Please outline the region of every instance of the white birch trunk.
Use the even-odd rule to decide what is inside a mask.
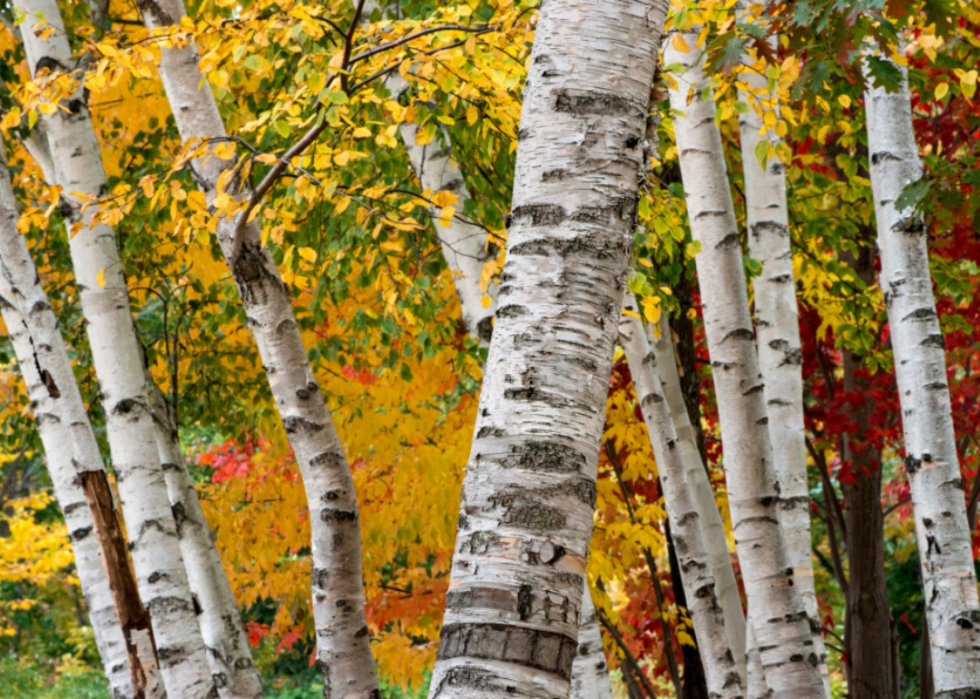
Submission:
[[[748,681],[747,685],[748,699],[769,699],[771,695],[766,680],[762,665],[757,641],[751,625],[746,625],[747,635],[747,651],[746,655],[747,661]]]
[[[957,456],[945,360],[945,343],[938,320],[929,266],[927,229],[920,218],[909,210],[899,211],[895,203],[905,187],[919,179],[923,173],[916,146],[905,67],[892,64],[904,79],[900,89],[889,94],[885,89],[872,87],[873,78],[866,69],[867,90],[865,101],[867,110],[870,170],[878,233],[878,246],[881,263],[880,284],[885,295],[895,361],[906,453],[906,468],[910,484],[923,577],[935,696],[948,699],[980,697],[980,611],[962,479]]]
[[[455,555],[440,648],[430,688],[430,697],[567,697],[576,650],[586,557],[591,536],[596,467],[624,279],[631,246],[649,93],[667,3],[632,0],[599,3],[582,0],[550,0],[541,11],[525,94],[507,256],[470,461],[464,484]]]
[[[733,528],[749,605],[749,620],[759,641],[760,653],[769,688],[780,697],[822,697],[823,683],[802,597],[794,584],[792,566],[779,518],[779,486],[774,465],[758,357],[755,346],[737,223],[728,183],[720,135],[714,123],[714,102],[701,99],[701,90],[706,87],[702,56],[697,48],[697,30],[683,36],[691,50],[681,54],[669,40],[665,54],[665,64],[681,63],[687,69],[677,77],[678,88],[670,90],[671,107],[685,115],[675,117],[675,132],[693,237],[703,246],[696,259],[706,331],[719,410]]]
[[[572,667],[570,699],[611,699],[612,695],[608,667],[596,610],[586,583],[583,589],[581,620],[578,639],[578,647]]]
[[[161,675],[170,695],[190,698],[210,697],[214,690],[178,543],[153,432],[153,426],[144,386],[140,350],[135,333],[125,281],[113,229],[105,225],[89,226],[93,209],[81,214],[78,193],[96,196],[105,194],[106,183],[99,147],[81,91],[53,115],[43,118],[57,181],[71,210],[68,219],[85,225],[68,241],[106,418],[107,432],[128,532],[130,549],[143,602],[152,617]],[[32,76],[41,68],[71,68],[74,64],[57,3],[52,0],[19,0],[14,4],[27,16],[21,27],[27,57]],[[34,34],[41,18],[57,30],[45,41]]]
[[[176,528],[191,590],[199,606],[198,620],[219,694],[222,699],[253,699],[263,696],[261,678],[254,664],[238,606],[216,547],[214,535],[204,515],[197,491],[190,477],[178,437],[178,427],[169,405],[147,369],[146,373],[147,391],[154,422],[157,445],[175,519]]]
[[[768,94],[766,76],[751,70],[741,75],[754,95],[754,100],[740,87],[740,99],[750,107],[739,120],[746,203],[746,220],[750,255],[763,263],[763,273],[753,282],[758,348],[773,454],[780,491],[779,515],[791,561],[795,585],[803,598],[826,692],[830,697],[830,685],[814,579],[809,507],[810,501],[807,472],[803,401],[802,354],[786,195],[785,168],[779,158],[770,158],[764,169],[756,155],[756,145],[765,142],[774,146],[782,142],[776,134],[759,135],[765,128],[761,117],[756,110],[760,100],[773,100],[773,109],[778,109],[778,96]],[[768,40],[773,49],[777,49],[778,39],[772,35]]]
[[[232,236],[236,221],[224,219],[218,224],[218,238],[233,276],[277,406],[302,475],[310,509],[312,533],[312,597],[318,649],[317,661],[325,682],[324,695],[330,699],[373,699],[379,691],[364,610],[358,502],[345,453],[309,362],[292,306],[291,297],[269,250],[261,245],[261,228],[253,222],[243,229],[240,252],[233,251]],[[159,70],[182,140],[225,138],[225,128],[208,82],[199,74],[197,46],[164,48]],[[147,0],[140,5],[148,29],[161,28],[178,22],[185,13],[182,0]],[[217,181],[222,172],[235,163],[213,158],[193,165],[209,202],[216,194]]]
[[[647,326],[647,338],[653,353],[662,360],[656,362],[656,370],[675,428],[680,452],[685,468],[685,475],[696,506],[715,583],[716,596],[723,611],[726,634],[741,676],[746,677],[746,622],[723,521],[708,475],[697,445],[696,431],[691,423],[682,392],[671,331],[667,314],[661,314],[658,338],[653,331],[653,326]],[[627,357],[632,375],[644,370],[642,359],[637,358],[632,361]]]
[[[45,452],[55,495],[62,510],[72,545],[77,573],[112,696],[121,699],[134,696],[131,665],[124,634],[103,562],[94,521],[85,493],[78,480],[79,473],[89,471],[104,472],[102,458],[76,381],[55,314],[41,284],[39,275],[24,239],[17,230],[18,208],[11,185],[2,143],[0,143],[0,307],[28,392],[31,408]],[[137,645],[140,668],[146,679],[145,697],[159,699],[164,693],[152,647],[145,643]],[[27,316],[21,315],[20,308],[27,308]]]
[[[684,459],[684,447],[676,434],[671,412],[656,370],[657,360],[649,345],[633,294],[628,290],[624,296],[623,309],[635,315],[624,314],[621,320],[620,341],[630,365],[635,390],[653,448],[673,537],[675,551],[705,673],[710,696],[740,698],[744,696],[745,678],[735,659],[726,629],[723,609],[718,600],[712,566],[708,554],[699,514],[686,474],[688,459]],[[666,361],[673,361],[672,354]]]

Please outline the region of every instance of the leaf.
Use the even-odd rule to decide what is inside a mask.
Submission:
[[[949,90],[949,83],[943,82],[938,85],[935,89],[935,100],[941,100],[948,94]]]
[[[470,106],[468,107],[466,115],[468,124],[471,126],[475,125],[477,121],[479,116],[479,112],[477,108],[474,104],[470,104]]]
[[[672,45],[674,49],[681,53],[686,54],[690,52],[690,49],[682,34],[676,33],[672,40]]]
[[[96,276],[96,280],[100,288],[100,289],[104,289],[106,284],[105,273],[105,269],[100,269]]]
[[[298,252],[301,258],[312,264],[316,262],[317,258],[317,252],[311,248],[307,247],[298,248]]]
[[[279,157],[275,155],[268,153],[264,153],[255,157],[256,160],[266,165],[272,166],[279,161]]]

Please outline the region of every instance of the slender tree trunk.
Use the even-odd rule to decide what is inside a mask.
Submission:
[[[48,136],[56,180],[64,188],[66,219],[83,225],[68,241],[106,417],[106,428],[126,520],[129,543],[141,597],[152,618],[163,683],[171,695],[192,698],[212,696],[214,688],[177,539],[158,454],[155,447],[152,420],[143,383],[142,366],[123,271],[113,229],[104,225],[89,226],[94,209],[81,213],[79,194],[97,196],[104,194],[106,183],[99,147],[81,89],[51,116],[41,117]],[[15,6],[26,14],[21,30],[31,75],[44,68],[67,69],[75,65],[57,3],[52,0],[17,0]],[[45,41],[35,34],[35,28],[44,22],[57,30]]]
[[[746,202],[746,221],[750,255],[763,263],[763,274],[753,282],[759,359],[762,374],[769,430],[780,494],[779,515],[793,569],[794,583],[803,599],[826,693],[830,698],[830,684],[814,580],[809,508],[810,501],[807,471],[803,402],[802,354],[786,195],[785,168],[779,158],[769,158],[764,168],[756,154],[756,147],[762,144],[777,146],[782,140],[774,133],[760,135],[765,129],[759,109],[761,100],[772,100],[772,109],[778,110],[778,95],[769,95],[766,75],[750,70],[740,76],[749,89],[740,88],[740,98],[749,108],[739,119]],[[772,34],[767,40],[773,49],[778,48],[778,37]]]
[[[634,372],[633,378],[638,400],[652,443],[679,562],[683,586],[696,632],[710,696],[740,698],[744,693],[744,677],[740,675],[727,635],[722,607],[718,603],[714,579],[698,514],[685,473],[686,469],[670,412],[656,370],[656,356],[650,349],[642,324],[638,316],[623,314],[620,330],[620,341],[633,365],[649,365],[649,371]],[[623,309],[637,314],[637,305],[632,293],[626,292]]]
[[[706,88],[702,57],[696,47],[697,30],[683,36],[691,51],[682,53],[669,41],[664,62],[684,64],[686,70],[677,79],[678,87],[670,91],[671,107],[686,114],[675,118],[675,130],[693,237],[703,245],[696,259],[706,331],[718,403],[734,532],[749,604],[749,618],[759,642],[760,653],[769,688],[778,696],[814,697],[823,696],[823,684],[802,598],[794,585],[791,561],[779,519],[779,485],[774,466],[758,357],[755,346],[736,218],[728,185],[720,135],[714,123],[714,101],[701,99],[701,89]]]
[[[902,88],[892,93],[871,86],[874,79],[868,73],[866,99],[871,177],[881,262],[880,283],[886,300],[902,415],[906,457],[923,577],[935,693],[939,699],[980,697],[980,611],[962,478],[956,449],[945,361],[944,339],[938,321],[929,267],[927,231],[922,220],[908,210],[899,211],[895,203],[904,187],[923,176],[912,123],[911,107],[904,66],[891,65],[902,77]]]
[[[848,656],[848,689],[854,699],[894,699],[899,696],[899,688],[893,684],[894,674],[890,669],[892,661],[892,620],[887,594],[884,563],[884,521],[881,505],[881,474],[880,454],[871,446],[856,450],[851,447],[851,436],[845,433],[842,437],[842,458],[851,465],[854,483],[841,483],[845,506],[847,551],[849,561],[846,594],[846,649]],[[852,394],[863,394],[869,387],[855,376],[861,365],[861,358],[845,348],[843,355],[843,390]],[[867,248],[857,260],[849,259],[858,277],[869,286],[875,281],[873,251]],[[859,425],[855,439],[867,439],[871,404],[865,403],[855,410],[852,419]]]
[[[622,290],[631,245],[650,89],[667,3],[650,0],[550,0],[541,11],[524,102],[507,257],[471,456],[464,484],[456,549],[440,648],[430,688],[431,697],[568,697],[577,640],[583,583],[595,501],[595,477]]]
[[[747,683],[748,699],[768,699],[772,695],[767,684],[757,641],[752,626],[747,624],[746,652],[748,677]]]
[[[609,673],[596,611],[593,604],[587,584],[583,589],[581,620],[578,641],[578,647],[572,670],[570,699],[611,699],[611,691]]]
[[[147,368],[145,373],[148,397],[154,420],[156,437],[182,552],[186,564],[189,583],[200,610],[198,619],[219,693],[223,699],[263,697],[261,678],[253,663],[249,644],[241,619],[240,611],[216,547],[214,535],[204,515],[196,489],[190,477],[179,440],[177,423],[171,407]]]
[[[695,645],[681,644],[683,669],[682,678],[683,699],[709,699],[711,695],[707,683],[707,679],[700,652],[700,646],[695,629],[692,626],[689,630]],[[677,556],[669,519],[664,521],[664,533],[666,542],[669,571],[676,607],[690,609],[684,588],[680,564]],[[693,498],[689,484],[684,484],[688,491],[687,498]],[[722,609],[719,605],[718,610],[720,615]],[[735,662],[733,654],[731,662]],[[727,632],[725,640],[727,644]]]
[[[359,512],[357,497],[341,440],[335,428],[309,360],[292,307],[291,294],[280,275],[270,251],[262,245],[260,225],[252,221],[240,231],[240,244],[235,243],[236,220],[220,220],[217,236],[233,276],[277,406],[303,478],[311,514],[313,574],[312,595],[317,641],[317,661],[325,681],[324,695],[333,699],[375,697],[379,692],[364,609]],[[199,74],[196,45],[163,49],[159,71],[182,139],[213,140],[227,136],[208,81]],[[147,27],[153,30],[180,22],[185,13],[182,0],[144,0],[140,5]],[[213,158],[193,163],[208,201],[216,196],[219,176],[236,163]]]
[[[647,337],[654,354],[665,359],[656,362],[656,369],[675,427],[681,457],[685,465],[685,476],[691,488],[715,582],[717,597],[723,611],[726,632],[740,675],[748,680],[746,665],[746,622],[724,525],[698,444],[698,433],[690,419],[689,401],[685,400],[685,396],[675,357],[675,350],[667,314],[662,314],[659,326],[659,336],[648,326]],[[636,359],[630,363],[632,373],[641,370],[632,368],[643,361]]]
[[[140,601],[126,551],[110,542],[124,543],[119,517],[111,501],[96,511],[91,508],[81,476],[109,487],[98,445],[76,382],[55,315],[25,241],[17,229],[18,211],[2,146],[0,142],[0,308],[26,384],[36,424],[44,446],[55,495],[64,515],[73,548],[76,569],[113,697],[163,697],[164,691],[160,680],[149,619]],[[25,317],[19,309],[28,309]]]

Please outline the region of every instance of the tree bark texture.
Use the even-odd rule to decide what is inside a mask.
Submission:
[[[633,0],[550,0],[541,11],[523,109],[508,250],[470,460],[464,484],[455,555],[440,648],[430,690],[431,697],[567,697],[576,649],[583,583],[595,501],[595,476],[623,285],[631,246],[649,96],[667,3]]]
[[[317,641],[317,662],[325,680],[325,696],[331,699],[366,699],[380,696],[364,608],[358,501],[343,447],[310,364],[292,306],[290,291],[283,281],[270,251],[261,244],[261,228],[255,221],[244,226],[239,244],[235,242],[236,219],[219,221],[217,236],[233,276],[278,409],[301,472],[310,508],[312,535],[312,595]],[[226,132],[210,87],[198,70],[199,54],[194,44],[164,48],[159,70],[181,137],[186,142],[225,138]],[[155,29],[177,24],[185,13],[182,0],[144,0],[140,5],[147,28]],[[217,195],[218,178],[236,163],[213,158],[193,164],[208,201]],[[238,197],[248,196],[248,192],[237,192]]]
[[[572,667],[570,699],[611,699],[612,695],[608,667],[597,615],[587,584],[583,588],[581,620],[579,631],[577,652]]]
[[[710,696],[735,698],[744,696],[744,676],[740,674],[728,639],[722,608],[718,602],[714,578],[695,502],[686,478],[686,468],[670,411],[656,371],[657,360],[649,345],[633,294],[627,291],[622,308],[634,315],[624,313],[621,320],[620,340],[631,366],[649,365],[649,370],[632,374],[637,397],[652,443],[679,564],[683,586],[697,638]]]
[[[648,342],[655,356],[665,358],[656,362],[656,371],[674,423],[678,446],[685,468],[685,474],[696,506],[715,583],[716,596],[723,611],[726,632],[740,676],[746,677],[746,622],[724,525],[705,466],[698,448],[697,432],[691,422],[680,379],[668,317],[663,313],[659,325],[659,337],[652,326],[647,327]],[[639,359],[630,364],[632,374],[639,370],[633,368]]]
[[[143,602],[152,618],[162,680],[169,693],[191,698],[212,696],[214,689],[175,532],[174,522],[153,437],[153,427],[143,383],[141,361],[123,271],[113,229],[105,225],[89,226],[94,209],[81,213],[79,194],[97,197],[106,193],[106,182],[100,150],[81,89],[53,114],[40,118],[47,136],[57,184],[63,186],[68,221],[84,225],[68,242],[106,418],[106,427],[129,537],[129,546]],[[58,6],[53,0],[18,0],[15,4],[27,16],[21,26],[26,56],[32,76],[42,69],[65,70],[75,66]],[[44,22],[57,30],[45,41],[35,33]]]
[[[746,205],[746,222],[750,256],[763,263],[762,275],[753,282],[758,349],[773,457],[780,490],[779,516],[790,557],[795,585],[803,599],[828,699],[830,695],[830,684],[814,579],[810,522],[803,401],[802,353],[786,194],[785,167],[778,158],[769,158],[764,168],[756,155],[756,147],[763,143],[777,146],[782,140],[773,132],[766,134],[761,115],[756,111],[761,100],[772,100],[774,109],[778,109],[778,96],[769,94],[766,76],[751,69],[741,76],[748,89],[740,88],[740,98],[749,108],[739,118]],[[778,39],[774,34],[767,39],[772,48],[777,49]]]
[[[939,699],[980,697],[980,611],[962,478],[957,455],[945,361],[945,345],[936,310],[929,267],[927,231],[921,218],[909,210],[899,211],[896,202],[904,187],[918,180],[923,173],[915,140],[905,67],[892,64],[904,80],[900,89],[889,94],[884,87],[875,87],[866,65],[866,97],[870,166],[881,265],[880,282],[886,301],[901,408],[906,455],[905,462],[910,485],[923,578],[935,694]]]
[[[671,107],[685,114],[675,117],[675,132],[693,237],[703,245],[696,261],[702,298],[702,308],[719,410],[733,528],[749,605],[749,620],[755,631],[768,686],[776,695],[790,697],[819,697],[825,692],[819,669],[820,655],[816,652],[802,599],[794,583],[791,559],[779,520],[779,488],[768,430],[762,380],[750,313],[737,223],[728,183],[720,135],[714,123],[714,102],[700,99],[706,82],[695,29],[684,37],[691,51],[681,54],[670,41],[664,54],[667,65],[681,63],[686,69],[677,79],[678,87],[670,90]]]
[[[182,552],[186,565],[189,584],[199,607],[198,618],[219,694],[222,699],[253,699],[263,696],[261,678],[254,664],[238,606],[215,544],[215,537],[204,515],[197,491],[190,477],[178,436],[178,426],[170,405],[147,369],[145,373],[149,401],[154,420],[156,438]]]
[[[142,646],[150,652],[143,658],[130,656],[130,651],[138,649],[136,643],[127,643],[126,635],[139,637],[141,631],[130,627],[125,634],[116,606],[117,595],[112,590],[100,550],[100,537],[95,531],[96,522],[78,479],[79,474],[73,462],[72,444],[56,399],[49,392],[48,384],[56,385],[50,380],[46,382],[39,371],[33,339],[15,304],[14,294],[5,276],[0,276],[0,310],[15,352],[27,388],[33,414],[44,448],[55,495],[64,516],[72,547],[78,578],[113,699],[127,699],[133,697],[161,696],[158,677],[154,671],[152,647]],[[158,690],[153,694],[147,692],[147,684]],[[105,476],[104,471],[98,470],[92,473]],[[128,562],[124,559],[125,572],[129,571]]]

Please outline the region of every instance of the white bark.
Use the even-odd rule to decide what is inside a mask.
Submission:
[[[239,251],[232,243],[235,221],[225,219],[218,224],[218,238],[233,276],[277,406],[302,475],[310,508],[313,564],[312,595],[318,648],[317,661],[324,677],[326,698],[368,699],[379,692],[364,610],[358,501],[344,451],[309,361],[292,307],[290,291],[283,282],[270,251],[261,244],[261,229],[255,222],[244,227]],[[208,82],[199,74],[197,47],[192,45],[163,49],[159,71],[183,141],[217,139],[227,136]],[[148,28],[161,28],[178,22],[185,13],[182,0],[147,0],[140,5]],[[194,163],[195,172],[209,201],[215,196],[218,177],[235,163],[212,158]]]
[[[611,699],[612,695],[608,668],[597,615],[587,584],[583,589],[581,620],[578,639],[578,647],[572,667],[570,699]]]
[[[883,87],[871,87],[873,79],[866,67],[869,156],[881,264],[880,283],[885,295],[895,361],[906,453],[906,468],[910,484],[922,570],[935,695],[946,699],[980,697],[980,610],[961,475],[956,448],[946,368],[944,339],[938,320],[929,266],[927,230],[921,219],[910,210],[898,211],[896,201],[905,187],[919,179],[923,173],[916,146],[905,67],[892,65],[903,76],[902,88],[889,94]]]
[[[714,123],[714,101],[700,99],[706,84],[696,30],[683,36],[691,50],[681,54],[669,40],[665,54],[666,64],[681,63],[686,71],[677,77],[678,88],[670,90],[671,107],[685,114],[675,117],[675,132],[693,237],[703,246],[696,258],[706,332],[718,404],[733,527],[749,605],[749,619],[757,637],[768,686],[779,697],[820,697],[824,690],[803,601],[794,584],[791,562],[779,518],[779,487],[774,465],[758,358],[752,326],[737,223],[730,194],[720,135]]]
[[[646,328],[649,345],[656,356],[664,358],[656,363],[656,370],[674,425],[681,457],[684,463],[686,477],[696,506],[715,583],[716,596],[723,611],[726,632],[740,675],[746,678],[746,622],[723,521],[708,475],[697,445],[696,431],[691,423],[682,392],[668,316],[665,312],[660,319],[658,337],[653,331],[653,325]],[[645,369],[641,359],[628,360],[632,376]]]
[[[263,696],[261,679],[252,659],[249,643],[242,622],[239,608],[214,542],[215,537],[204,515],[196,489],[190,477],[179,440],[177,423],[169,404],[147,369],[146,376],[148,397],[154,420],[156,439],[190,586],[200,609],[198,620],[207,650],[212,673],[221,699],[252,699]]]
[[[769,699],[771,694],[767,685],[757,642],[751,625],[746,625],[747,635],[747,652],[746,656],[748,673],[747,694],[748,699]]]
[[[676,434],[672,414],[657,373],[657,359],[648,342],[633,294],[627,290],[622,307],[635,315],[624,314],[621,320],[620,339],[630,366],[635,390],[653,448],[672,534],[683,586],[705,673],[708,691],[712,697],[744,697],[745,677],[735,659],[726,628],[723,609],[718,600],[713,571],[693,493],[686,474],[689,459],[684,458],[685,447]],[[674,361],[670,354],[665,361]]]
[[[455,555],[440,648],[430,688],[431,697],[567,697],[576,650],[584,570],[591,534],[597,461],[623,283],[631,245],[648,101],[660,31],[666,15],[666,3],[631,0],[598,3],[581,0],[550,0],[541,11],[525,94],[507,256],[470,461],[464,484]]]
[[[99,196],[105,193],[106,182],[99,147],[81,91],[72,97],[53,115],[41,118],[47,133],[57,183],[62,186],[72,222],[81,221],[84,227],[68,241],[106,418],[106,427],[125,517],[131,553],[143,602],[152,617],[162,679],[170,695],[191,698],[208,697],[215,692],[186,577],[153,434],[153,425],[145,392],[139,346],[134,329],[127,290],[113,229],[105,225],[89,226],[94,209],[81,213],[77,193]],[[32,75],[42,68],[60,69],[73,67],[73,59],[57,3],[52,0],[19,0],[14,4],[26,14],[22,29],[25,50]],[[35,28],[43,21],[58,30],[45,41],[35,34]]]
[[[32,412],[44,447],[55,496],[62,510],[72,545],[77,573],[110,689],[114,699],[134,696],[131,666],[124,635],[104,566],[94,521],[84,491],[77,478],[82,471],[104,471],[101,455],[76,381],[55,314],[41,284],[39,275],[24,239],[17,230],[18,208],[11,185],[2,143],[0,143],[0,307],[28,392]],[[147,680],[146,697],[163,697],[163,690],[152,649],[143,645],[139,662]],[[21,314],[20,308],[26,309],[26,316]]]
[[[764,169],[756,155],[756,146],[764,142],[776,145],[782,141],[774,132],[760,136],[765,129],[762,119],[756,110],[760,100],[774,100],[774,109],[778,109],[778,96],[768,94],[766,75],[750,70],[741,76],[754,93],[754,100],[740,87],[740,98],[749,108],[739,119],[746,202],[746,221],[750,255],[764,264],[762,274],[753,283],[759,358],[762,374],[769,429],[780,492],[779,515],[790,557],[795,584],[803,599],[828,698],[830,694],[829,675],[815,589],[810,524],[803,400],[802,354],[786,195],[785,168],[779,158],[769,158]],[[774,50],[778,48],[778,37],[770,36],[768,40]]]

